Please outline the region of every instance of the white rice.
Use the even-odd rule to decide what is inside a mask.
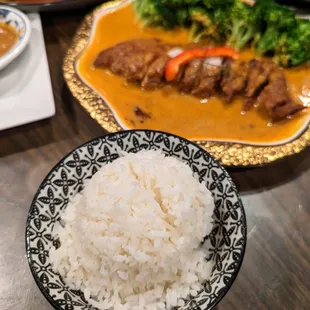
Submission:
[[[194,175],[189,166],[173,157],[165,157],[160,151],[142,151],[137,154],[128,154],[101,168],[85,185],[83,192],[74,197],[61,216],[62,224],[56,225],[53,234],[60,239],[61,245],[58,249],[50,248],[50,261],[55,271],[59,273],[71,288],[83,291],[87,300],[100,309],[108,309],[112,307],[116,310],[151,310],[170,309],[175,306],[182,306],[189,295],[195,296],[202,287],[201,283],[210,276],[210,265],[204,258],[206,249],[200,246],[202,239],[211,232],[214,202],[210,192]]]

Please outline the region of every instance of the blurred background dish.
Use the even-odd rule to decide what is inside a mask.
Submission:
[[[16,9],[5,6],[0,6],[0,70],[7,66],[11,62],[19,55],[23,52],[27,45],[30,39],[31,33],[31,27],[30,22],[27,16],[20,11]]]
[[[64,10],[84,7],[92,4],[106,2],[102,0],[2,0],[1,3],[15,7],[27,12],[48,11]]]
[[[45,47],[41,22],[39,14],[36,13],[26,14],[30,21],[31,35],[29,43],[22,54],[11,62],[7,67],[0,71],[0,130],[6,129],[25,124],[50,117],[55,114],[55,107]]]

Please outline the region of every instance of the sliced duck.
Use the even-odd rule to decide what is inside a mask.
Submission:
[[[248,62],[236,59],[232,56],[236,53],[230,48],[199,49],[199,47],[189,50],[184,46],[183,52],[181,46],[174,46],[170,44],[166,44],[157,39],[135,39],[117,44],[100,52],[94,63],[95,66],[105,68],[116,74],[121,75],[131,82],[137,83],[147,90],[159,88],[166,84],[177,87],[181,93],[188,93],[201,98],[207,98],[221,92],[226,102],[231,102],[236,95],[245,94],[245,99],[243,108],[246,112],[257,102],[266,109],[272,120],[277,121],[295,113],[305,107],[293,101],[287,89],[287,82],[283,71],[270,61],[261,59],[253,59]],[[219,65],[211,64],[208,55],[216,53],[218,58],[223,52],[225,61]],[[181,53],[171,57],[170,51],[181,48]]]
[[[192,90],[192,94],[198,97],[204,98],[208,98],[216,93],[218,89],[220,83],[222,70],[221,66],[212,65],[210,64],[206,61],[204,61],[203,64],[202,68],[196,82],[195,86]]]
[[[266,109],[270,117],[275,121],[281,120],[296,113],[304,108],[303,106],[292,101],[289,94],[286,79],[282,69],[276,68],[269,74],[269,82],[267,86],[263,89],[258,99],[259,104],[263,105]]]
[[[136,39],[120,43],[101,52],[97,57],[94,63],[95,67],[103,67],[109,69],[114,73],[124,76],[129,81],[137,82],[142,81],[147,72],[149,67],[160,55],[165,55],[170,46],[163,44],[159,39]]]
[[[165,68],[167,63],[170,58],[165,54],[159,56],[150,64],[144,77],[141,86],[145,89],[149,89],[147,90],[159,88],[164,85],[165,81],[164,76]]]
[[[203,61],[202,59],[194,59],[189,63],[185,69],[183,77],[180,82],[179,85],[179,90],[184,93],[190,93],[195,85],[195,82],[198,77],[202,67]]]
[[[221,89],[222,89],[225,101],[229,103],[232,101],[234,96],[243,92],[246,86],[248,77],[248,63],[244,61],[234,60],[230,59],[226,60],[223,74],[223,78],[221,82]]]
[[[257,97],[261,91],[268,82],[268,77],[271,71],[274,67],[274,64],[270,61],[261,60],[257,59],[252,59],[249,63],[249,68],[247,85],[245,95],[244,110],[247,111],[253,107]]]

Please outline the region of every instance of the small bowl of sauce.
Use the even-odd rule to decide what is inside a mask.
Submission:
[[[19,35],[18,33],[13,26],[5,24],[4,22],[0,22],[0,56],[2,56],[5,54],[14,46],[18,39]]]
[[[18,10],[14,8],[9,7],[0,5],[0,70],[7,66],[11,62],[25,49],[29,41],[31,34],[31,27],[30,22],[28,18],[25,14]]]

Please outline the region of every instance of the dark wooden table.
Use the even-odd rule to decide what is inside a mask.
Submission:
[[[24,236],[27,213],[33,197],[40,183],[53,166],[66,154],[77,146],[97,136],[106,134],[104,130],[75,102],[65,84],[62,75],[62,59],[82,18],[91,8],[68,13],[44,13],[42,19],[57,113],[53,118],[24,126],[0,132],[0,310],[51,310],[52,308],[40,292],[31,276],[25,254]],[[248,224],[248,241],[244,261],[238,277],[231,289],[216,310],[253,309],[273,309],[301,310],[310,308],[310,148],[300,154],[269,166],[252,169],[228,169],[240,191],[246,211]]]

